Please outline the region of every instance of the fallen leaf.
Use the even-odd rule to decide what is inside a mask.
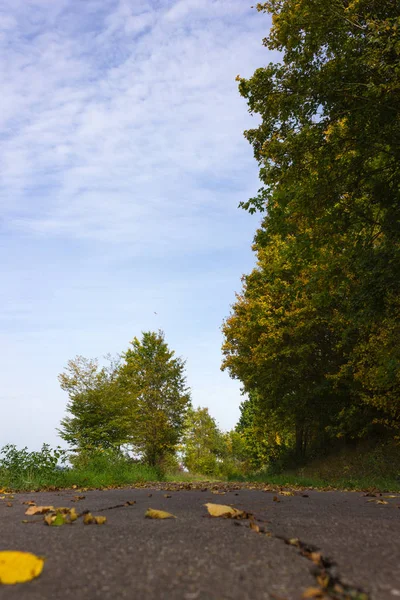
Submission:
[[[290,545],[296,546],[298,547],[300,543],[300,540],[297,538],[292,538],[286,541]]]
[[[324,594],[322,590],[320,588],[310,587],[304,591],[304,592],[302,596],[303,599],[316,598],[322,598]]]
[[[7,502],[6,505],[7,507],[11,507],[14,505],[10,502]]]
[[[149,508],[146,512],[145,515],[146,518],[157,519],[161,519],[176,518],[175,516],[170,513],[161,510],[157,510]]]
[[[22,502],[22,504],[32,506],[36,506],[36,502],[32,501],[34,500],[28,500],[30,501],[26,501]]]
[[[44,562],[43,558],[41,558],[29,552],[9,551],[0,551],[0,584],[13,584],[27,582],[40,575],[42,571]]]
[[[93,524],[94,522],[94,518],[90,512],[89,512],[84,515],[83,523],[86,525]]]
[[[387,498],[396,498],[399,496],[393,495],[387,495],[383,497]]]
[[[164,497],[167,498],[171,498],[172,496],[168,494],[164,494]]]
[[[106,523],[107,518],[104,516],[94,516],[94,520],[95,524],[100,525],[102,525]]]
[[[31,506],[26,510],[25,514],[28,515],[44,514],[48,512],[52,512],[55,510],[53,506]]]
[[[127,501],[125,504],[125,505],[130,506],[136,504],[136,501]]]
[[[277,497],[279,496],[274,496],[273,499],[274,502],[281,502],[281,500]]]
[[[376,504],[387,505],[388,503],[387,501],[383,500],[378,500],[377,499]]]
[[[71,502],[77,502],[82,500],[86,498],[85,497],[84,495],[80,496],[74,496],[71,500]]]
[[[249,528],[258,533],[260,532],[260,528],[255,522],[251,521],[249,526],[251,527]]]
[[[206,506],[210,516],[215,517],[234,518],[238,519],[239,518],[247,518],[248,514],[243,511],[234,508],[230,506],[208,503],[203,506]]]
[[[152,497],[152,493],[148,493],[148,497]]]
[[[67,516],[68,516],[70,522],[73,522],[77,520],[78,516],[76,512],[75,508],[71,508]]]
[[[287,496],[295,496],[294,492],[290,491],[279,491],[280,495]]]
[[[316,565],[320,564],[321,558],[321,553],[319,552],[311,552],[309,556],[309,557]]]
[[[226,492],[222,491],[214,490],[213,489],[212,494],[219,495],[225,495]]]

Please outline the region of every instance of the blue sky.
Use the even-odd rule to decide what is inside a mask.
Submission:
[[[255,194],[259,186],[257,166],[242,131],[255,123],[237,89],[236,74],[247,76],[271,59],[261,42],[269,27],[268,18],[251,9],[249,0],[2,0],[0,7],[0,62],[2,89],[0,100],[1,303],[0,328],[1,401],[0,446],[9,442],[36,448],[44,441],[58,444],[56,429],[65,412],[67,397],[58,386],[57,375],[75,354],[96,357],[125,351],[131,339],[143,330],[164,329],[168,344],[187,361],[187,375],[194,405],[207,406],[223,429],[234,427],[239,415],[240,385],[220,371],[222,334],[220,328],[241,285],[240,276],[254,265],[250,242],[260,219],[237,208],[239,202]]]

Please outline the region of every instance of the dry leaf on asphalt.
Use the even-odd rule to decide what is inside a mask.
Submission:
[[[237,518],[235,519],[246,518],[248,516],[246,512],[234,508],[230,506],[208,503],[205,504],[205,505],[211,517]]]
[[[71,500],[71,502],[77,502],[82,500],[85,499],[85,496],[83,495],[79,496],[74,496]]]
[[[29,552],[9,551],[0,551],[0,584],[13,584],[27,582],[40,575],[43,568],[44,560],[41,558]]]
[[[44,521],[47,525],[52,526],[61,526],[65,524],[65,518],[63,514],[61,513],[57,513],[55,514],[51,514],[47,515],[44,517]]]
[[[149,508],[146,512],[145,515],[146,518],[157,519],[161,519],[176,518],[175,516],[170,513],[161,510],[157,510]]]
[[[26,510],[25,514],[28,515],[46,514],[46,513],[55,511],[54,506],[31,506]]]
[[[304,592],[302,596],[303,599],[322,598],[323,598],[324,594],[324,593],[320,588],[312,587],[308,587]]]
[[[260,527],[253,521],[251,521],[249,526],[251,527],[249,528],[258,533],[260,532]]]
[[[295,496],[294,492],[290,491],[280,491],[279,494],[285,496]]]
[[[94,518],[90,512],[89,512],[84,515],[83,523],[86,525],[93,524],[94,522]]]
[[[274,502],[281,502],[281,500],[277,497],[279,496],[274,496],[273,499]]]
[[[102,525],[106,523],[107,519],[105,516],[94,516],[94,520],[95,524],[100,525]]]
[[[36,502],[32,500],[28,500],[30,501],[26,501],[22,502],[22,504],[30,506],[36,506]]]

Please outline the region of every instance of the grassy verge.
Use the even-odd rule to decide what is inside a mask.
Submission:
[[[259,472],[259,473],[247,476],[246,478],[240,478],[241,481],[245,481],[257,483],[265,483],[285,487],[297,487],[321,489],[362,490],[375,490],[383,492],[400,492],[400,482],[395,479],[384,477],[361,477],[351,476],[336,478],[331,477],[324,479],[314,476],[303,476],[297,473],[290,472],[279,474],[270,474],[267,472]]]
[[[27,491],[60,488],[71,488],[72,486],[92,488],[100,488],[127,485],[160,480],[161,474],[158,470],[147,465],[134,462],[120,455],[100,454],[100,453],[87,456],[78,464],[69,468],[59,468],[59,453],[44,446],[41,452],[29,452],[25,450],[18,450],[14,447],[7,448],[6,456],[0,464],[0,488],[15,491]]]
[[[400,491],[400,446],[392,441],[380,442],[366,441],[351,447],[345,447],[328,455],[316,457],[301,467],[291,469],[287,468],[277,475],[266,470],[246,476],[245,481],[261,482],[285,486],[297,486],[317,488],[321,489],[332,488],[354,490]]]

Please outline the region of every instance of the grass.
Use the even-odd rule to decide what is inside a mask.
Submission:
[[[328,488],[358,490],[400,491],[400,446],[393,441],[379,442],[371,440],[352,446],[344,447],[324,456],[316,457],[300,468],[286,469],[281,473],[276,474],[265,470],[247,476],[244,480],[286,486],[297,486],[324,489]]]
[[[188,483],[228,481],[263,483],[279,486],[324,489],[369,490],[373,489],[386,492],[400,492],[400,447],[392,443],[376,444],[367,442],[354,448],[346,448],[327,456],[316,458],[300,468],[285,471],[281,473],[272,473],[266,469],[246,476],[238,474],[227,477],[207,476],[168,469],[164,472],[148,465],[133,461],[119,454],[97,452],[81,457],[80,461],[70,468],[60,469],[59,462],[64,455],[61,449],[52,450],[45,444],[40,452],[28,452],[27,449],[18,450],[13,446],[7,446],[0,451],[0,489],[16,491],[26,491],[69,488],[76,486],[80,488],[104,488],[138,484],[149,482],[167,482]]]
[[[95,454],[84,458],[81,463],[69,468],[59,468],[58,463],[59,456],[57,452],[46,447],[39,453],[32,453],[12,447],[6,451],[6,457],[0,463],[0,488],[15,491],[28,491],[60,488],[71,488],[72,486],[92,488],[102,488],[128,485],[160,480],[162,474],[156,469],[144,464],[134,462],[121,456],[106,454]]]
[[[296,487],[322,489],[361,490],[370,490],[374,489],[384,492],[400,492],[400,483],[398,480],[386,477],[360,477],[350,476],[338,478],[329,477],[323,479],[317,476],[303,476],[296,473],[290,472],[279,474],[271,474],[266,471],[240,478],[241,481],[245,481],[259,483],[265,483],[285,487]]]

